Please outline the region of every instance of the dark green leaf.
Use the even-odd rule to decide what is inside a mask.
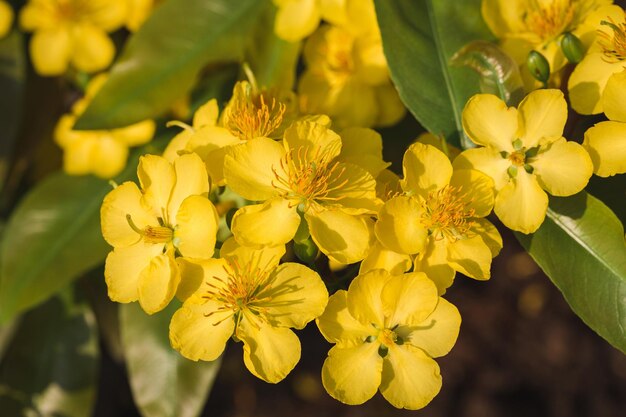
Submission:
[[[461,112],[468,98],[479,91],[478,75],[467,68],[451,67],[449,61],[456,52],[471,41],[482,39],[490,40],[492,36],[482,20],[480,9],[480,0],[375,0],[377,14],[382,36],[384,49],[392,78],[404,103],[423,126],[434,134],[442,134],[455,145],[472,146],[466,139],[461,144],[459,138],[463,138],[461,120]]]
[[[242,60],[246,37],[258,16],[268,2],[256,0],[180,0],[165,2],[159,6],[136,34],[130,39],[117,63],[113,66],[109,79],[76,124],[79,129],[99,129],[123,126],[160,115],[170,107],[175,100],[184,96],[192,87],[200,70],[209,63],[238,60]]]
[[[8,320],[18,313],[43,301],[81,275],[102,262],[110,249],[101,236],[99,210],[104,197],[112,188],[107,181],[90,176],[75,177],[58,172],[38,184],[20,203],[7,223],[0,246],[0,321]],[[154,140],[151,144],[134,151],[125,170],[115,179],[119,182],[134,178],[139,156],[145,153],[157,153],[161,151],[169,136]]]
[[[613,212],[600,201],[584,192],[565,198],[551,197],[547,218],[538,231],[532,235],[515,234],[522,244],[562,293],[574,312],[581,317],[585,323],[617,348],[626,353],[626,249],[623,226]]]
[[[144,417],[195,417],[201,412],[220,365],[220,361],[208,362],[193,362],[184,358],[170,346],[168,332],[170,318],[179,306],[178,302],[172,302],[168,308],[152,316],[146,315],[137,303],[121,305],[120,318],[122,341],[124,347],[131,388],[135,402]]]
[[[21,118],[25,76],[25,63],[23,41],[20,31],[14,30],[11,34],[0,40],[0,162],[0,187],[4,184],[9,164],[9,160],[13,152],[14,144],[17,137]]]
[[[65,293],[63,298],[54,298],[24,316],[0,365],[0,408],[2,416],[20,416],[24,415],[70,417],[90,417],[95,398],[99,352],[94,318],[92,313],[85,304],[76,304]]]

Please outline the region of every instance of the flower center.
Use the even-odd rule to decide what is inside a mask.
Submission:
[[[67,21],[74,22],[78,21],[84,17],[89,14],[90,9],[89,5],[89,1],[79,0],[61,0],[57,2],[55,11],[58,19],[61,21]]]
[[[612,63],[622,61],[626,59],[626,22],[617,24],[610,18],[606,21],[602,21],[601,25],[606,26],[612,30],[612,34],[600,29],[599,29],[597,33],[600,45],[604,54],[604,60]]]
[[[566,31],[573,21],[576,13],[576,6],[573,0],[554,0],[549,5],[539,4],[544,2],[535,2],[528,5],[533,9],[524,16],[524,20],[529,31],[535,34],[544,41],[549,41]]]
[[[398,337],[397,335],[393,330],[389,329],[384,329],[379,332],[378,337],[378,341],[382,344],[388,347],[396,343]]]
[[[455,187],[448,185],[443,188],[430,194],[422,204],[424,211],[422,222],[429,229],[429,233],[437,240],[445,238],[449,239],[453,242],[457,240],[467,238],[467,235],[474,222],[470,219],[475,215],[475,210],[470,207],[471,199],[468,199],[466,194],[462,192],[462,187]]]
[[[250,313],[254,316],[263,320],[267,320],[266,313],[267,313],[266,304],[271,301],[272,296],[262,294],[271,288],[270,275],[272,269],[260,265],[253,261],[243,265],[231,258],[224,268],[227,278],[212,276],[218,283],[208,284],[209,288],[203,299],[219,301],[221,305],[216,311],[205,315],[208,317],[215,313],[222,312],[231,312],[224,320],[235,315],[237,321],[241,320],[241,315]]]
[[[333,192],[343,187],[348,183],[348,179],[340,180],[346,169],[337,162],[332,162],[328,156],[318,152],[314,155],[310,155],[310,148],[301,147],[287,152],[280,162],[280,170],[273,168],[275,179],[271,182],[276,189],[286,190],[283,194],[285,198],[296,199],[296,204],[305,203],[305,212],[311,201],[320,201],[335,202],[341,200],[343,196],[333,196]]]
[[[168,243],[172,241],[174,237],[174,232],[172,228],[164,224],[163,220],[160,217],[159,220],[160,226],[147,226],[142,229],[135,225],[130,214],[127,214],[126,217],[129,226],[143,238],[144,242],[153,244],[164,243]]]
[[[267,92],[262,92],[235,96],[229,108],[227,117],[225,119],[225,127],[234,135],[243,140],[249,140],[258,137],[271,137],[271,134],[279,128],[282,123],[286,109],[286,105],[278,100]]]
[[[508,160],[510,160],[513,165],[517,166],[521,166],[525,165],[526,155],[524,150],[519,150],[514,152],[513,152],[508,155]]]

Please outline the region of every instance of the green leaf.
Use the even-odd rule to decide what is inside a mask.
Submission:
[[[141,28],[129,41],[117,62],[112,69],[108,80],[76,124],[78,129],[102,129],[119,127],[158,116],[167,110],[175,100],[185,95],[193,85],[200,70],[208,64],[242,59],[247,36],[258,15],[268,3],[264,0],[179,0],[165,2],[159,6]]]
[[[437,135],[442,134],[454,145],[467,147],[471,146],[468,140],[462,140],[461,112],[467,100],[474,94],[479,92],[478,75],[468,68],[450,66],[449,60],[457,51],[470,42],[476,40],[489,40],[493,38],[482,19],[480,11],[480,0],[375,0],[376,11],[382,36],[384,49],[392,78],[403,102],[423,126],[432,133]]]
[[[7,321],[18,313],[45,300],[85,272],[103,262],[110,248],[101,236],[99,211],[103,198],[112,188],[107,181],[91,176],[70,176],[63,173],[57,173],[44,180],[29,192],[14,211],[4,230],[0,250],[0,321]],[[133,152],[126,168],[115,180],[119,183],[134,177],[139,156],[145,153],[160,153],[170,136],[164,136]]]
[[[168,332],[170,318],[179,306],[178,302],[172,302],[168,308],[152,316],[147,315],[137,303],[122,305],[120,309],[120,325],[130,383],[134,399],[143,417],[195,417],[201,412],[220,365],[220,361],[208,362],[193,362],[184,358],[170,346]]]
[[[19,31],[15,30],[6,37],[0,40],[0,129],[2,133],[0,137],[0,189],[3,185],[8,171],[9,163],[18,134],[22,113],[22,108],[25,78],[25,62],[23,42],[23,37]]]
[[[84,303],[76,304],[65,293],[63,298],[54,298],[24,316],[0,365],[0,409],[3,416],[32,416],[90,417],[95,400],[99,355],[97,333],[93,314]]]
[[[547,218],[537,232],[531,235],[516,234],[517,238],[563,294],[573,311],[591,328],[617,348],[626,354],[626,249],[623,226],[613,212],[600,201],[584,191],[574,196],[565,198],[551,197]]]

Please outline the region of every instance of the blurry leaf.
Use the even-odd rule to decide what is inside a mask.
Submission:
[[[275,87],[284,90],[293,90],[295,81],[296,70],[301,48],[301,42],[288,42],[277,37],[273,30],[273,25],[275,14],[275,7],[267,9],[257,25],[246,51],[246,58],[249,62],[259,87]]]
[[[22,113],[23,98],[25,77],[25,63],[23,37],[19,31],[15,30],[0,41],[0,188],[2,188],[6,177],[15,142],[18,134]]]
[[[0,365],[0,409],[3,416],[32,416],[90,417],[95,399],[99,352],[94,318],[92,313],[85,304],[76,304],[67,297],[54,298],[24,316]]]
[[[246,37],[261,10],[269,4],[266,0],[180,0],[165,2],[157,8],[136,34],[131,38],[114,66],[106,83],[75,126],[81,129],[99,129],[125,126],[146,119],[158,116],[168,109],[171,104],[190,90],[200,70],[207,64],[242,59]]]
[[[91,176],[71,176],[58,172],[44,180],[28,193],[14,211],[6,226],[0,246],[0,321],[7,321],[17,313],[45,300],[85,272],[103,262],[110,248],[102,238],[100,228],[100,208],[103,198],[112,188],[107,181]],[[134,177],[139,156],[145,153],[159,153],[169,138],[164,136],[133,152],[126,168],[115,180],[119,183]]]
[[[617,348],[626,354],[626,249],[623,226],[611,210],[600,201],[584,192],[565,198],[551,197],[547,218],[537,232],[531,235],[516,234],[517,238],[563,294],[572,309],[585,323]]]
[[[223,65],[210,69],[205,76],[200,79],[191,94],[190,103],[192,113],[209,100],[214,98],[218,98],[218,103],[222,108],[225,102],[219,101],[232,95],[233,88],[237,80],[241,66],[234,64],[228,65]]]
[[[518,65],[513,59],[493,43],[485,41],[474,41],[465,46],[452,57],[450,62],[454,65],[467,66],[477,72],[480,76],[480,91],[483,93],[488,93],[496,95],[500,97],[510,106],[516,106],[524,98],[524,87]]]
[[[187,360],[170,346],[168,331],[170,318],[179,306],[177,302],[172,302],[168,308],[152,316],[147,315],[137,303],[120,305],[120,319],[122,338],[131,388],[135,402],[144,417],[195,417],[201,412],[211,387],[219,369],[220,360],[212,362],[195,362]]]
[[[382,36],[384,49],[392,78],[402,100],[420,123],[433,134],[442,135],[455,146],[469,147],[474,145],[464,138],[461,122],[461,111],[470,96],[479,92],[479,76],[468,68],[450,66],[449,61],[453,54],[473,40],[491,40],[492,36],[482,20],[480,9],[480,0],[375,0],[376,10]]]

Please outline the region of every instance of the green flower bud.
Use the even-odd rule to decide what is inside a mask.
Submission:
[[[532,50],[528,55],[526,62],[529,69],[533,77],[545,84],[546,84],[550,76],[550,66],[546,58],[540,53],[538,51]]]
[[[560,44],[563,53],[569,62],[574,64],[578,63],[583,59],[584,55],[584,46],[579,38],[569,32],[566,32],[561,39]]]
[[[308,239],[298,242],[294,241],[294,245],[293,246],[294,252],[298,259],[307,264],[312,264],[318,256],[319,252],[318,248],[310,237]]]

